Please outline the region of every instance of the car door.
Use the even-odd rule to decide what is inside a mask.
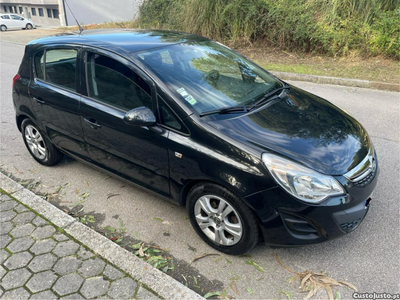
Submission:
[[[29,91],[32,102],[32,106],[39,126],[46,132],[52,143],[59,148],[76,156],[87,159],[89,155],[85,146],[79,109],[80,101],[80,81],[77,75],[80,71],[78,61],[80,57],[80,48],[75,46],[55,46],[42,49],[34,54],[33,59],[33,80],[31,80],[29,87]]]
[[[146,188],[169,198],[168,132],[169,131],[157,126],[153,127],[143,127],[128,125],[123,120],[126,113],[132,109],[144,106],[154,111],[155,105],[155,88],[152,81],[128,61],[121,57],[107,52],[92,49],[85,52],[86,80],[87,91],[86,96],[82,96],[81,105],[81,110],[85,141],[87,142],[92,161],[99,166]]]
[[[13,28],[13,26],[12,22],[13,22],[9,15],[5,14],[3,15],[1,15],[1,20],[2,18],[1,23],[8,27],[9,28]]]
[[[11,21],[13,28],[21,28],[25,27],[22,18],[16,15],[11,14],[10,16],[11,20]]]

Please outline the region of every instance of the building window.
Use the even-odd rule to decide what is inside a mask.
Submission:
[[[43,8],[38,8],[38,12],[40,17],[43,17],[44,15]]]
[[[9,6],[9,12],[12,13],[13,13],[13,11],[12,6]]]
[[[36,9],[35,8],[31,8],[32,16],[36,16]]]
[[[52,14],[51,9],[47,9],[47,14],[48,18],[52,18]]]
[[[19,14],[22,14],[23,12],[23,8],[21,7],[19,7]]]
[[[54,9],[52,10],[53,14],[54,19],[55,18],[59,18],[59,13],[58,9]]]
[[[7,8],[4,4],[4,7],[3,5],[4,13],[7,13]]]
[[[15,5],[13,8],[13,12],[16,13],[17,13],[17,7]]]

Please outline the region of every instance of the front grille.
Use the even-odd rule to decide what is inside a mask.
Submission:
[[[361,222],[362,220],[362,218],[360,218],[353,221],[345,223],[340,224],[340,228],[341,227],[343,231],[347,232],[347,233],[352,231],[356,229]]]
[[[374,179],[376,172],[371,172],[365,177],[357,181],[355,181],[353,182],[354,186],[363,187],[367,185]]]
[[[374,178],[376,174],[377,166],[376,158],[372,147],[368,154],[357,166],[345,174],[343,175],[355,186],[360,187],[364,187],[370,183]]]

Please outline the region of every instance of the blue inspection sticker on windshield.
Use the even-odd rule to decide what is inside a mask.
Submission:
[[[189,94],[188,94],[184,88],[183,87],[177,90],[177,91],[189,104],[194,105],[198,102],[193,98],[193,96]]]

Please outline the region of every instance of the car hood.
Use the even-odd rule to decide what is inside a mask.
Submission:
[[[337,175],[342,175],[356,166],[368,153],[370,147],[367,133],[360,123],[348,114],[324,99],[292,86],[290,92],[283,98],[266,105],[256,111],[237,117],[208,122],[210,125],[233,138],[252,145],[264,152],[274,152],[292,159],[324,174]]]

